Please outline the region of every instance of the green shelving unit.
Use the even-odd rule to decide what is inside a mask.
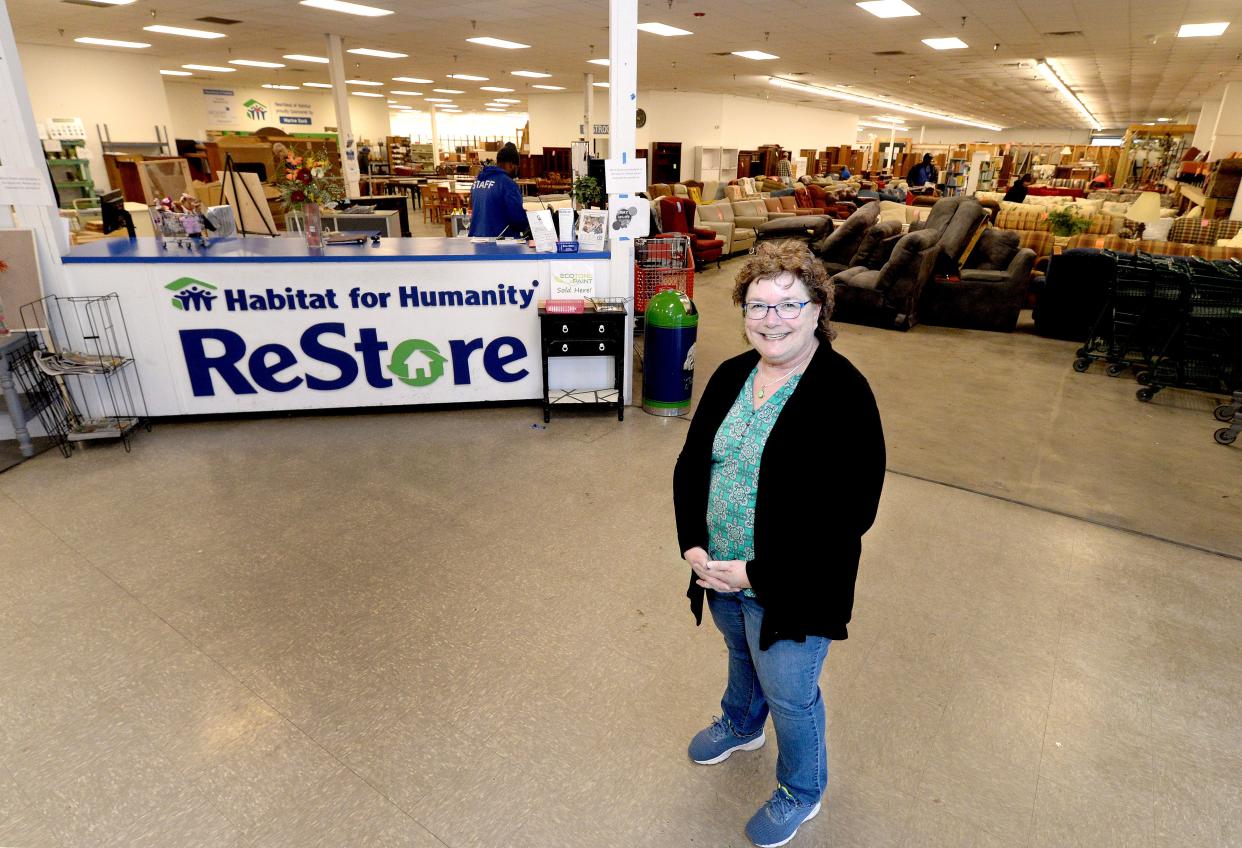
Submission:
[[[60,139],[60,156],[50,153],[45,154],[59,196],[62,208],[73,208],[75,200],[86,199],[95,200],[97,196],[94,183],[90,173],[89,160],[78,156],[78,148],[84,145],[86,141],[79,139]]]

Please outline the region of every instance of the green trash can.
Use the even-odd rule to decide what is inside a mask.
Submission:
[[[649,302],[645,314],[643,388],[643,410],[651,414],[665,416],[681,416],[689,411],[693,386],[694,348],[697,336],[698,312],[687,294],[673,290],[658,292]]]

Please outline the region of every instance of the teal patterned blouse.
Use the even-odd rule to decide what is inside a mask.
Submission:
[[[753,528],[760,463],[766,441],[786,401],[799,381],[802,374],[796,374],[787,381],[757,410],[753,406],[754,386],[757,372],[756,368],[751,373],[717,432],[713,441],[711,475],[708,506],[708,554],[711,560],[750,560],[754,558]],[[755,597],[751,589],[743,589],[744,596]]]

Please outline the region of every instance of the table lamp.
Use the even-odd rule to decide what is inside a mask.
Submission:
[[[1134,239],[1141,239],[1146,225],[1159,221],[1161,208],[1159,194],[1155,192],[1142,192],[1138,198],[1130,207],[1125,216],[1129,220],[1139,224]]]

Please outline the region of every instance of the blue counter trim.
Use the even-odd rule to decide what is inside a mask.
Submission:
[[[375,247],[370,244],[327,247],[318,252],[310,252],[301,236],[273,238],[243,237],[214,240],[207,250],[186,250],[172,246],[164,249],[151,237],[129,240],[124,238],[104,239],[75,247],[62,260],[68,264],[113,263],[278,263],[301,262],[401,262],[583,260],[609,259],[609,251],[570,254],[538,253],[521,242],[475,244],[468,239],[436,238],[383,238]]]

